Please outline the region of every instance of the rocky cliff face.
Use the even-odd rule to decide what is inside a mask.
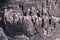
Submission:
[[[1,31],[2,29],[1,33],[0,40],[60,40],[60,30],[59,32],[60,28],[59,30],[60,26],[60,6],[59,5],[60,1],[58,0],[8,0],[10,1],[6,0],[5,3],[3,0],[1,1],[1,5],[0,8],[1,6],[0,11],[0,21]],[[2,5],[3,3],[3,7]]]

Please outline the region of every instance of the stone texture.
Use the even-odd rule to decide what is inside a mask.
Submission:
[[[1,0],[0,5],[0,27],[1,25],[0,30],[0,40],[60,40],[60,0],[11,0],[7,1],[9,0],[3,0],[5,1]]]

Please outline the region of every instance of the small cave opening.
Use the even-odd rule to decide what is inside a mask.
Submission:
[[[23,13],[25,15],[23,16],[27,16],[27,12]]]
[[[44,27],[44,19],[42,19],[42,24],[41,25],[43,29]]]
[[[29,15],[31,16],[32,12],[30,11]]]
[[[37,14],[38,17],[40,17],[40,11],[38,11]]]
[[[49,24],[51,24],[51,19],[49,19]]]
[[[59,23],[60,25],[60,20]]]

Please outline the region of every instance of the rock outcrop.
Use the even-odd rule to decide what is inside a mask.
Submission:
[[[59,5],[60,1],[58,0],[8,0],[10,1],[6,0],[5,1],[5,2],[2,0],[1,0],[0,4],[1,2],[0,9],[0,27],[1,25],[0,30],[0,40],[59,40],[60,38],[60,32],[59,30],[60,26],[59,28],[60,24],[60,6]]]

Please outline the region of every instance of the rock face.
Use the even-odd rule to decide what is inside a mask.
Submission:
[[[60,40],[60,4],[59,6],[60,2],[59,0],[8,0],[10,1],[6,0],[5,1],[1,0],[1,1],[0,4],[1,2],[0,9],[0,27],[1,25],[0,30],[0,40]]]
[[[2,28],[0,26],[0,40],[8,40],[8,39],[4,32]]]

